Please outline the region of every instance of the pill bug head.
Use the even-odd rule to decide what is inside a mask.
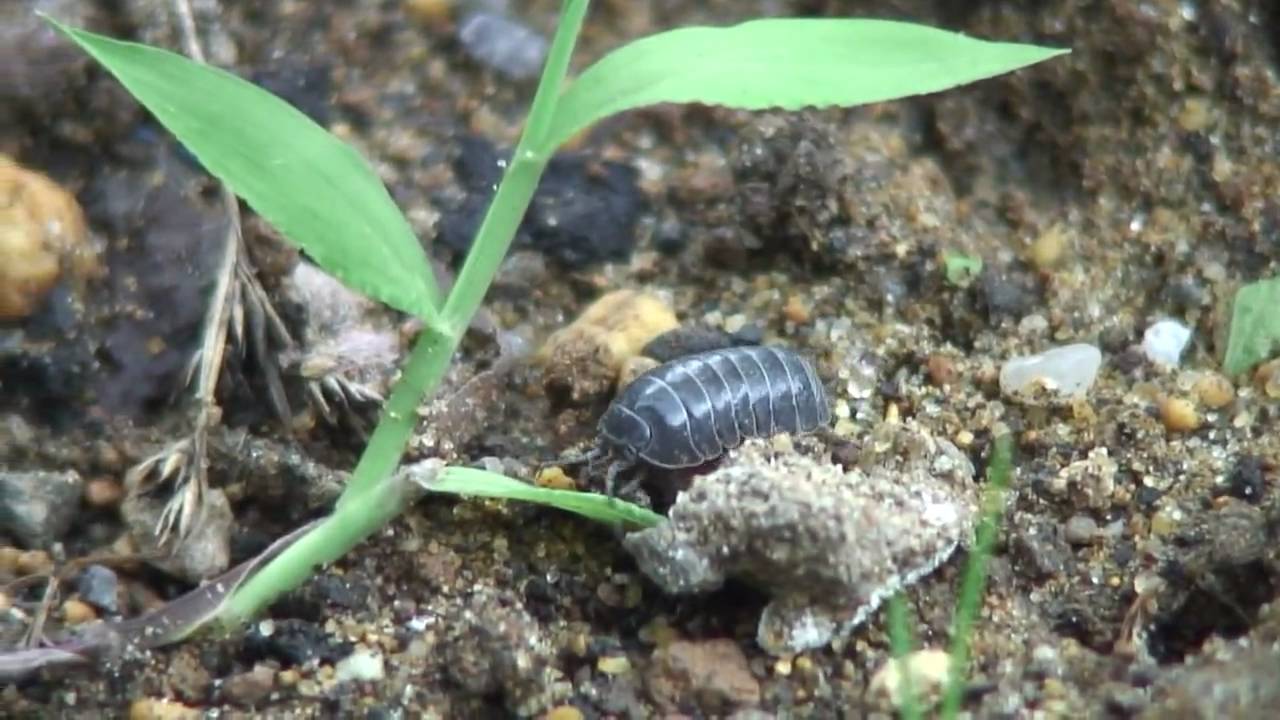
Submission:
[[[598,427],[601,442],[607,445],[620,457],[633,459],[643,453],[649,447],[652,437],[651,429],[648,424],[634,412],[618,403],[613,403],[601,418]]]

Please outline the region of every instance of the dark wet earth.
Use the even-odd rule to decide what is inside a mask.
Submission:
[[[747,113],[698,106],[642,109],[601,124],[553,161],[485,307],[437,397],[427,405],[410,456],[493,467],[526,478],[536,463],[587,442],[619,379],[696,350],[764,342],[792,347],[815,359],[836,415],[827,435],[766,440],[693,477],[660,477],[646,489],[681,529],[642,553],[607,529],[547,508],[431,496],[277,604],[242,634],[122,653],[88,665],[37,672],[0,688],[0,715],[18,717],[738,717],[888,717],[883,670],[890,656],[884,611],[822,602],[803,590],[870,592],[921,569],[905,591],[912,634],[926,650],[946,649],[976,501],[996,434],[1013,433],[1016,466],[973,650],[965,709],[975,717],[1274,717],[1280,714],[1280,364],[1230,378],[1221,371],[1231,299],[1240,284],[1280,274],[1280,12],[1271,2],[597,2],[587,19],[575,69],[631,38],[683,24],[723,24],[760,15],[849,15],[911,19],[984,37],[1072,47],[1073,54],[957,92],[853,110]],[[297,347],[269,333],[232,343],[218,382],[219,421],[207,436],[212,511],[200,551],[170,563],[138,559],[169,486],[133,498],[128,470],[193,430],[196,404],[182,386],[221,268],[228,218],[215,182],[112,81],[39,23],[33,9],[85,28],[181,50],[183,41],[170,1],[17,0],[0,6],[0,248],[6,273],[0,295],[0,645],[15,648],[39,617],[47,637],[158,607],[329,508],[376,415],[360,388],[382,394],[412,328],[391,312],[343,294],[246,210],[244,239],[262,288]],[[485,47],[549,38],[558,4],[408,0],[340,4],[192,0],[208,59],[270,88],[366,154],[446,278],[462,257],[533,94],[526,56]],[[1046,399],[1012,393],[1001,373],[1011,359],[1081,342],[1098,350],[1102,364],[1078,395]],[[675,567],[654,560],[678,541],[706,551],[707,535],[737,541],[694,593],[672,595]],[[1143,338],[1166,318],[1191,334],[1180,357],[1157,363]],[[318,366],[353,403],[326,417],[303,379]],[[55,273],[23,237],[57,227]],[[976,278],[948,281],[949,253],[982,258]],[[269,401],[280,366],[290,419]],[[569,324],[603,297],[602,319]],[[844,625],[814,640],[797,627]],[[939,517],[934,528],[889,520]],[[473,27],[477,9],[498,17]]]

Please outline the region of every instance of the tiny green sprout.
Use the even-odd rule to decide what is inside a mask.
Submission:
[[[951,285],[962,288],[968,286],[981,272],[983,268],[983,260],[978,256],[949,250],[944,252],[943,256],[944,272],[946,280]]]
[[[1231,375],[1242,373],[1265,361],[1280,351],[1280,275],[1245,285],[1238,290],[1234,298],[1228,344],[1224,360],[1224,370]]]

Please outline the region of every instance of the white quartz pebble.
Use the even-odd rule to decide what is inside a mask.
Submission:
[[[1192,330],[1180,322],[1166,319],[1157,322],[1148,327],[1143,336],[1142,347],[1143,353],[1152,363],[1169,368],[1176,367],[1179,363],[1181,356],[1192,336]]]
[[[1062,398],[1078,397],[1086,393],[1095,381],[1102,359],[1100,350],[1093,345],[1081,343],[1052,348],[1036,355],[1010,358],[1001,368],[999,381],[1002,394],[1013,397],[1030,395],[1041,390]]]
[[[359,646],[352,654],[338,661],[334,667],[334,680],[339,683],[349,681],[374,682],[381,680],[385,677],[385,666],[384,659],[381,653]]]

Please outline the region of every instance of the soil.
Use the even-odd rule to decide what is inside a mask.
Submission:
[[[1220,374],[1231,296],[1242,283],[1280,274],[1280,10],[1267,0],[971,2],[601,2],[591,9],[573,67],[579,69],[625,41],[666,28],[780,14],[907,18],[987,38],[1072,47],[1071,55],[957,91],[851,110],[747,113],[699,106],[650,108],[611,119],[577,139],[552,166],[516,245],[444,384],[428,415],[412,455],[498,466],[515,475],[591,439],[608,396],[554,393],[527,352],[607,292],[631,287],[659,294],[690,334],[652,346],[663,361],[690,347],[766,342],[794,347],[814,358],[834,400],[836,423],[816,452],[838,459],[887,423],[906,422],[963,450],[982,475],[995,433],[1008,427],[1016,439],[1015,472],[973,644],[965,710],[975,717],[1273,717],[1280,712],[1280,401],[1269,378]],[[716,591],[673,598],[649,581],[610,529],[547,508],[429,496],[279,602],[242,634],[125,653],[90,665],[39,672],[0,689],[0,714],[16,717],[707,717],[859,717],[892,712],[868,686],[890,657],[884,612],[819,649],[772,656],[755,639],[767,595],[733,582]],[[192,430],[193,402],[180,386],[206,311],[226,226],[215,184],[107,75],[49,34],[31,13],[35,9],[97,32],[182,48],[170,1],[22,0],[0,11],[0,151],[75,193],[101,251],[102,277],[57,288],[34,315],[0,325],[0,471],[78,473],[85,498],[40,555],[27,537],[0,537],[0,641],[18,644],[45,595],[44,584],[10,581],[130,548],[121,490],[128,468]],[[534,85],[487,68],[458,39],[461,5],[420,0],[349,3],[192,1],[209,60],[269,87],[365,153],[441,268],[456,266],[499,160],[515,143]],[[229,354],[219,391],[223,422],[210,433],[209,481],[230,504],[229,562],[241,562],[328,507],[361,448],[360,423],[295,422],[288,433],[265,398],[260,356]],[[1094,343],[1105,356],[1099,376],[1082,398],[1043,406],[1002,397],[997,375],[1006,359],[1076,342]],[[193,588],[191,580],[133,561],[116,563],[119,607],[71,571],[45,629],[156,606]],[[906,592],[909,625],[922,647],[946,648],[967,551],[963,549]],[[305,346],[308,308],[287,299],[295,253],[250,212],[245,239],[269,297]],[[1140,350],[1145,328],[1167,317],[1195,331],[1176,369],[1151,364]],[[559,3],[542,0],[507,7],[506,14],[549,38]],[[982,257],[982,273],[964,285],[946,281],[945,252]],[[294,387],[294,411],[312,412]]]

